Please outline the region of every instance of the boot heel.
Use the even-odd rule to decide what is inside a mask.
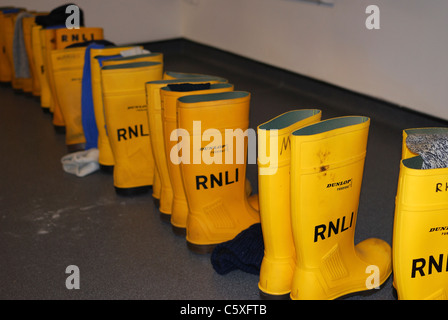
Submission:
[[[216,246],[218,244],[206,245],[200,245],[194,244],[188,241],[187,242],[187,246],[189,250],[195,253],[203,255],[206,254],[211,254]]]

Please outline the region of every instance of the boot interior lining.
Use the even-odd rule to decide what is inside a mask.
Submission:
[[[321,112],[320,110],[316,109],[307,109],[305,110],[294,110],[283,114],[273,119],[272,120],[261,125],[259,128],[263,130],[275,130],[275,129],[279,130],[287,127],[297,122],[317,114]]]
[[[183,86],[184,84],[188,84],[193,85],[191,88],[191,90],[176,90],[176,87],[170,86],[168,86],[161,89],[167,91],[182,92],[192,92],[200,90],[204,90],[199,87],[199,89],[197,89],[193,86],[197,84],[198,85],[202,84],[203,83],[199,83],[195,82],[197,83],[191,83],[173,84],[176,85]],[[210,84],[209,88],[206,88],[211,90],[213,89],[216,89],[229,88],[233,86],[232,84],[226,83],[218,83],[214,84]]]
[[[409,168],[414,169],[421,169],[423,164],[423,160],[421,156],[417,156],[415,157],[414,157],[406,159],[403,160],[403,165]]]
[[[121,69],[129,69],[133,68],[146,67],[159,65],[162,63],[156,62],[136,62],[134,63],[127,63],[115,65],[106,66],[102,67],[102,70]]]
[[[349,126],[363,123],[369,120],[369,117],[357,116],[350,116],[346,117],[343,117],[330,119],[313,124],[295,131],[292,134],[296,136],[311,135],[329,131]]]
[[[231,91],[233,92],[228,92],[209,94],[196,95],[186,96],[179,98],[178,100],[184,103],[196,103],[210,101],[223,100],[227,100],[247,97],[249,96],[249,92],[237,91]]]

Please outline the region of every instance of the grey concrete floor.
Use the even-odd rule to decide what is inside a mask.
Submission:
[[[214,271],[210,262],[210,255],[199,255],[188,251],[184,238],[174,235],[169,224],[161,221],[150,193],[133,197],[116,196],[112,175],[100,172],[80,179],[63,171],[60,160],[67,152],[63,135],[54,132],[50,115],[43,113],[38,102],[26,95],[14,93],[10,87],[0,87],[0,258],[0,299],[138,299],[161,300],[258,300],[259,296],[257,284],[259,277],[237,270],[223,276]],[[432,126],[446,126],[446,122],[424,116],[327,85],[286,73],[271,72],[267,67],[221,52],[193,44],[174,50],[162,43],[147,46],[155,51],[163,51],[166,47],[165,64],[166,70],[209,74],[224,77],[235,85],[235,90],[248,91],[252,93],[250,127],[255,128],[259,124],[288,110],[313,107],[322,109],[324,119],[346,115],[363,115],[372,117],[363,184],[356,230],[355,243],[370,237],[378,237],[392,244],[394,204],[401,150],[401,131],[406,128]],[[68,290],[64,284],[68,275],[65,271],[68,265],[77,265],[80,271],[80,290]],[[382,289],[367,297],[357,296],[348,299],[394,300],[391,276]],[[257,193],[257,165],[248,165],[247,176]]]

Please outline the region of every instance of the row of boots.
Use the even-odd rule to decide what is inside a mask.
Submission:
[[[416,135],[439,135],[445,133],[443,129],[433,128],[405,130],[396,203],[393,246],[382,240],[371,238],[354,245],[354,238],[370,122],[367,116],[350,116],[321,120],[322,112],[317,109],[292,110],[257,126],[258,164],[258,195],[252,195],[252,187],[246,178],[249,138],[247,134],[227,139],[226,130],[245,132],[249,129],[250,93],[236,90],[228,80],[217,76],[165,71],[163,64],[163,54],[147,52],[140,46],[116,46],[104,39],[102,28],[67,29],[48,25],[56,9],[48,14],[3,7],[0,14],[0,44],[8,51],[11,21],[21,21],[27,45],[31,83],[37,83],[31,94],[40,97],[41,107],[51,113],[55,128],[65,133],[67,147],[70,153],[64,160],[81,177],[99,168],[112,173],[116,194],[127,195],[150,191],[163,220],[169,221],[175,234],[185,237],[188,248],[197,253],[211,253],[218,244],[230,241],[253,225],[261,222],[264,250],[258,285],[261,295],[266,298],[319,299],[333,299],[380,287],[394,271],[394,283],[399,299],[447,298],[448,258],[443,251],[447,246],[446,214],[448,209],[447,168],[424,168],[427,158],[437,152],[413,153],[406,142]],[[27,91],[30,86],[10,68],[10,78],[4,77],[13,58],[0,55],[0,81],[10,82],[15,90]],[[241,159],[237,155],[241,147],[243,153]]]

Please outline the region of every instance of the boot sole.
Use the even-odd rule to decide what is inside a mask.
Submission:
[[[281,295],[274,295],[266,293],[260,290],[259,291],[259,295],[262,300],[290,300],[290,293],[285,294]]]
[[[54,129],[56,133],[60,134],[64,134],[66,133],[66,129],[65,126],[60,126],[54,125]]]
[[[100,169],[102,172],[109,173],[113,173],[114,166],[104,165],[100,164]]]
[[[161,221],[165,222],[166,223],[170,223],[171,218],[171,214],[168,214],[160,212],[160,217]]]
[[[173,226],[175,225],[172,225],[172,229],[173,233],[177,236],[185,237],[186,235],[186,228],[179,227]]]
[[[83,143],[77,143],[79,144],[75,144],[67,145],[67,149],[68,153],[72,153],[74,152],[81,151],[85,150],[85,144]]]
[[[205,245],[199,245],[191,243],[187,241],[186,240],[188,249],[193,252],[199,254],[208,254],[212,253],[217,244]]]
[[[334,299],[335,300],[342,300],[347,298],[359,296],[364,297],[368,297],[376,293],[384,288],[384,283],[385,283],[387,279],[381,284],[380,283],[379,289],[369,289],[361,291],[350,293],[339,297]]]
[[[126,188],[121,188],[115,187],[116,194],[120,195],[121,196],[131,196],[143,194],[149,192],[149,191],[151,188],[151,186],[140,186],[142,187]]]

